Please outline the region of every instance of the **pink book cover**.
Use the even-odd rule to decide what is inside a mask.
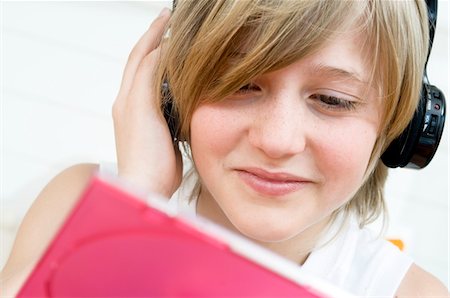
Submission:
[[[321,280],[302,275],[298,266],[206,220],[179,214],[162,198],[154,197],[147,200],[141,199],[115,181],[104,177],[94,176],[76,205],[19,292],[17,297],[209,297],[350,297],[345,293]]]

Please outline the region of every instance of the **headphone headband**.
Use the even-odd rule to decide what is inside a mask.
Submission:
[[[434,40],[435,32],[437,21],[438,1],[436,0],[425,0],[425,1],[427,5],[428,14],[429,28],[429,44],[427,58],[425,65],[425,70],[424,74],[427,80],[427,78],[426,69]]]

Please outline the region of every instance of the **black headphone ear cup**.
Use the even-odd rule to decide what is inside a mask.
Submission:
[[[381,158],[385,165],[392,168],[400,167],[419,168],[423,168],[428,165],[435,153],[439,144],[443,131],[445,120],[445,113],[446,107],[445,98],[442,92],[435,86],[424,84],[422,90],[419,105],[413,118],[407,127],[401,135],[391,143],[387,149],[383,154]]]
[[[409,162],[413,154],[413,150],[418,141],[420,137],[420,132],[422,125],[423,127],[424,111],[425,111],[424,106],[426,103],[426,91],[422,90],[420,98],[419,104],[412,119],[406,128],[389,146],[383,154],[381,158],[384,164],[389,167],[393,168],[400,167],[405,167]]]

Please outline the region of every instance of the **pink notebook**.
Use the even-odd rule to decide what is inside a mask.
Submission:
[[[182,296],[197,297],[241,297],[245,296],[266,297],[323,297],[348,296],[326,283],[302,275],[297,266],[208,221],[179,214],[159,198],[149,199],[147,203],[105,178],[96,176],[92,180],[77,204],[20,291],[18,297],[30,296],[47,297],[178,297]]]

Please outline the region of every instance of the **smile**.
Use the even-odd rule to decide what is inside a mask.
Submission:
[[[237,170],[238,175],[241,180],[248,186],[258,193],[265,196],[282,196],[298,191],[306,186],[312,182],[302,178],[299,178],[288,174],[282,173],[269,173],[263,170],[257,169],[250,169],[248,170]]]

